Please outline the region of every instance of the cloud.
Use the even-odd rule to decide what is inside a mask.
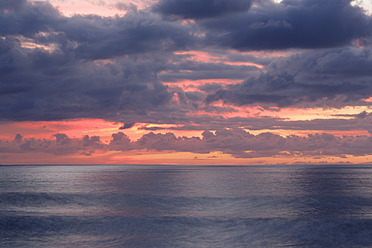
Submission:
[[[128,3],[119,2],[115,5],[116,7],[116,8],[120,10],[124,10],[128,11],[137,12],[137,6],[135,4],[131,3],[127,4]]]
[[[245,127],[252,130],[267,129],[322,130],[326,128],[334,130],[370,130],[370,115],[366,113],[355,116],[337,116],[351,119],[328,120],[292,121],[262,116],[229,118],[224,114],[235,114],[233,106],[252,105],[269,109],[274,106],[285,107],[323,107],[366,106],[372,104],[362,101],[372,95],[371,78],[372,56],[370,43],[371,29],[371,17],[364,14],[361,9],[344,0],[313,0],[283,1],[280,5],[268,0],[258,1],[224,1],[163,0],[146,9],[137,9],[132,5],[118,3],[117,7],[128,10],[124,16],[109,17],[76,15],[71,17],[64,16],[48,2],[4,1],[0,2],[0,121],[22,121],[57,120],[81,118],[99,118],[125,123],[121,129],[130,128],[133,123],[150,123],[183,124],[168,130],[221,130],[208,139],[177,137],[173,134],[164,135],[152,134],[142,137],[141,143],[130,141],[128,137],[117,134],[108,148],[95,138],[75,139],[60,135],[45,141],[61,147],[79,143],[69,152],[98,144],[112,150],[155,149],[170,149],[182,151],[209,152],[219,149],[235,156],[257,156],[266,151],[254,149],[250,152],[244,152],[234,145],[233,139],[252,140],[264,140],[265,136],[252,136],[242,132],[230,133],[223,128]],[[44,141],[21,139],[25,149],[37,149]],[[182,80],[202,80],[189,87],[182,87]],[[289,139],[273,135],[272,139],[284,142]],[[216,102],[226,102],[226,107],[216,107]],[[91,155],[91,149],[80,151]],[[240,51],[259,50],[255,52],[240,53]],[[273,155],[279,152],[268,149]],[[162,18],[172,16],[179,18]],[[181,20],[192,18],[196,20]]]
[[[237,158],[250,158],[261,157],[302,155],[307,156],[342,156],[347,155],[362,156],[372,154],[369,148],[372,144],[372,138],[369,136],[353,136],[337,137],[333,135],[324,133],[322,134],[310,135],[303,137],[293,135],[285,137],[271,133],[264,133],[257,135],[251,134],[241,129],[221,129],[213,133],[209,131],[204,131],[202,135],[202,139],[195,137],[190,138],[184,137],[175,137],[173,133],[161,134],[156,134],[152,133],[145,135],[133,144],[135,148],[160,151],[171,151],[201,153],[208,153],[217,151],[232,155]]]
[[[227,47],[242,50],[282,49],[295,48],[324,48],[337,47],[351,44],[354,39],[371,36],[371,17],[365,14],[363,10],[359,7],[350,5],[351,0],[301,0],[297,1],[282,1],[279,5],[270,1],[257,1],[255,6],[245,13],[232,15],[216,19],[202,20],[199,25],[205,27],[207,40],[212,44],[217,44],[223,47]]]
[[[80,139],[76,138],[69,138],[66,134],[60,133],[54,134],[54,139],[45,139],[25,138],[21,135],[17,134],[13,140],[9,141],[4,140],[0,140],[0,153],[26,153],[39,152],[48,153],[56,155],[64,155],[80,153],[84,152],[87,154],[91,154],[98,150],[105,150],[105,145],[100,141],[100,137],[96,136],[91,137],[86,135]]]
[[[5,121],[14,120],[54,120],[96,117],[108,119],[120,119],[120,115],[126,114],[141,115],[162,105],[169,103],[172,95],[158,79],[158,73],[163,71],[168,60],[167,56],[175,50],[186,48],[194,39],[188,27],[161,20],[147,11],[129,12],[123,17],[80,16],[64,17],[48,2],[33,2],[17,1],[13,2],[2,2],[3,9],[12,7],[12,11],[0,11],[0,72],[1,76],[0,87],[0,119]]]
[[[133,122],[125,122],[123,126],[118,129],[124,130],[122,129],[129,129],[135,125],[137,123]]]
[[[135,142],[134,147],[138,149],[143,149],[161,151],[169,150],[170,151],[193,152],[197,151],[197,153],[208,153],[208,151],[204,149],[201,139],[198,137],[190,137],[192,138],[184,137],[177,137],[172,133],[160,134],[156,134],[152,132],[145,135]]]
[[[159,13],[165,16],[178,16],[182,18],[191,19],[198,19],[218,17],[236,13],[245,12],[250,8],[251,4],[251,0],[162,0],[153,7],[154,11]]]
[[[191,43],[193,39],[189,27],[170,22],[160,20],[157,16],[145,10],[128,12],[124,17],[103,17],[96,15],[90,15],[86,16],[76,15],[69,17],[64,16],[55,8],[47,2],[38,2],[30,3],[23,1],[15,1],[15,4],[5,4],[5,6],[9,6],[17,5],[21,6],[18,11],[0,11],[0,18],[1,22],[0,31],[0,35],[5,36],[14,35],[23,36],[45,45],[52,42],[59,46],[60,52],[71,54],[78,58],[89,59],[105,59],[130,54],[134,54],[152,51],[186,49],[189,42]]]
[[[287,58],[274,61],[271,65],[267,67],[267,71],[256,77],[252,77],[239,84],[227,86],[225,89],[221,89],[209,94],[206,100],[208,103],[222,100],[229,103],[239,105],[275,105],[280,107],[295,106],[340,107],[357,104],[364,105],[363,99],[367,98],[372,94],[370,77],[372,76],[369,69],[372,64],[372,55],[371,48],[358,49],[354,48],[339,48],[337,49],[327,49],[316,52],[312,51],[298,53]]]
[[[131,141],[127,135],[122,132],[120,132],[112,134],[112,139],[110,142],[108,146],[110,150],[121,151],[125,151],[132,150],[133,148]]]
[[[12,141],[0,140],[0,153],[19,153],[42,152],[56,155],[79,154],[91,156],[98,151],[119,151],[123,152],[135,150],[160,151],[187,152],[206,154],[214,152],[221,152],[225,154],[229,154],[236,158],[253,158],[279,156],[281,157],[300,156],[311,156],[315,157],[328,156],[342,157],[349,156],[360,156],[371,155],[372,136],[348,136],[338,137],[327,133],[304,136],[300,136],[292,135],[285,137],[268,132],[254,135],[240,128],[230,129],[222,129],[212,132],[205,130],[201,137],[177,137],[172,133],[160,134],[156,134],[152,132],[144,135],[136,141],[131,141],[128,136],[121,132],[112,134],[112,140],[107,144],[103,143],[98,136],[85,136],[81,138],[70,138],[64,134],[58,134],[54,135],[54,139],[38,139],[30,138],[24,139],[21,135],[17,135]]]
[[[26,2],[26,0],[2,0],[0,3],[0,10],[19,10]]]
[[[175,82],[187,79],[190,80],[213,79],[244,79],[252,75],[255,75],[261,72],[261,70],[255,66],[245,65],[230,65],[218,62],[214,63],[207,63],[190,61],[190,60],[183,61],[180,59],[174,64],[169,64],[159,77],[160,80],[167,82]]]

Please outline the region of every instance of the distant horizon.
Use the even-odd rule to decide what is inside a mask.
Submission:
[[[212,166],[219,167],[227,167],[232,166],[236,167],[255,166],[306,166],[320,166],[318,167],[325,166],[372,166],[372,164],[354,164],[340,163],[338,164],[0,164],[0,166],[195,166],[195,167],[199,166],[204,167],[204,166],[209,167],[214,167]]]

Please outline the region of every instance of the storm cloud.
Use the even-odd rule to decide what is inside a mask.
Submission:
[[[174,50],[185,49],[188,43],[192,43],[193,37],[188,28],[168,22],[164,22],[147,12],[129,12],[122,17],[79,16],[65,17],[51,5],[45,2],[30,3],[22,1],[12,3],[3,3],[0,13],[0,70],[1,74],[0,89],[0,114],[2,120],[53,120],[99,116],[103,118],[111,118],[121,112],[143,112],[167,103],[172,96],[157,78],[157,73],[163,70],[167,60],[166,54]]]
[[[297,1],[282,1],[279,5],[270,1],[257,1],[257,6],[246,13],[233,15],[222,18],[201,21],[200,25],[206,28],[206,36],[210,43],[241,50],[283,49],[294,48],[329,48],[350,45],[354,39],[370,37],[371,33],[371,17],[365,14],[361,8],[350,5],[351,0],[301,0]]]
[[[250,8],[251,4],[251,0],[202,0],[204,1],[196,0],[162,0],[153,7],[154,11],[166,16],[178,16],[184,18],[197,19],[217,17],[224,16],[230,14],[244,12]]]
[[[252,77],[239,84],[231,85],[224,89],[220,89],[211,94],[206,98],[207,102],[212,102],[221,100],[238,105],[249,105],[264,104],[275,105],[280,107],[295,106],[304,106],[302,105],[322,107],[324,106],[341,107],[356,102],[363,104],[362,100],[369,97],[372,93],[371,69],[372,63],[371,49],[369,48],[347,48],[329,49],[317,52],[305,52],[296,54],[289,57],[273,63],[268,67],[268,71],[263,73],[257,77]]]

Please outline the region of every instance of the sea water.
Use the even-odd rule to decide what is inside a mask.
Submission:
[[[157,247],[161,248],[176,247],[224,248],[243,247],[372,247],[372,166],[105,166],[0,166],[0,247],[127,247],[134,248]]]

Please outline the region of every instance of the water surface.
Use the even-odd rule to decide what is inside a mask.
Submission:
[[[214,247],[372,247],[372,166],[366,166],[1,166],[0,171],[0,247],[129,247],[134,248],[157,247]]]

